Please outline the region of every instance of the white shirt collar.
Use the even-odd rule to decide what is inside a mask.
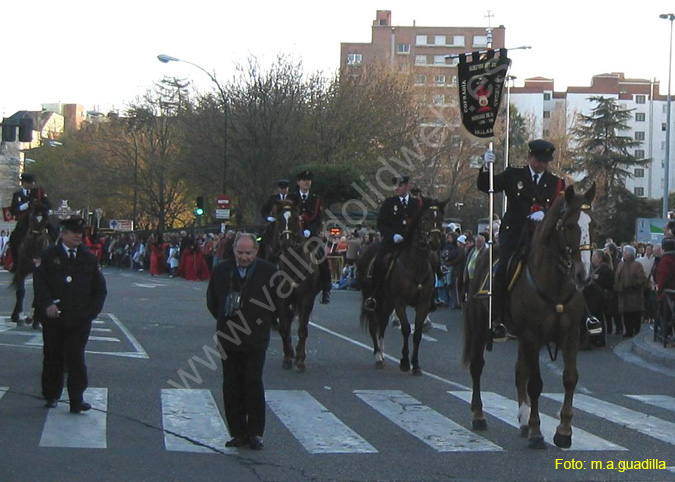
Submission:
[[[407,204],[409,201],[409,194],[404,195],[406,196],[399,196],[399,198],[401,202],[405,201]]]
[[[534,174],[538,175],[538,180],[542,180],[541,179],[543,176],[544,172],[540,173],[536,173],[528,164],[528,168],[530,171],[530,178],[533,179]]]

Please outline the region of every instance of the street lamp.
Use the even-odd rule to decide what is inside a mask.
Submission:
[[[662,216],[665,220],[668,216],[669,204],[669,178],[670,148],[671,116],[671,83],[672,59],[673,20],[675,20],[675,14],[671,13],[658,15],[662,19],[670,20],[670,39],[669,62],[668,90],[667,99],[667,114],[666,137],[664,184],[663,203]]]
[[[224,136],[223,159],[223,183],[222,188],[223,194],[227,194],[227,162],[228,140],[228,100],[225,91],[214,75],[210,73],[202,67],[192,62],[164,54],[157,55],[159,61],[163,63],[176,62],[182,62],[194,66],[206,74],[216,86],[221,96],[221,101],[223,102],[224,114]]]

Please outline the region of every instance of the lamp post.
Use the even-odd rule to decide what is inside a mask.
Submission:
[[[668,91],[667,96],[667,113],[666,136],[664,175],[664,182],[663,203],[662,216],[665,220],[668,216],[669,204],[669,179],[670,149],[671,115],[671,83],[672,59],[673,20],[675,20],[675,14],[671,13],[658,15],[659,17],[670,21],[670,36],[669,59]]]
[[[182,62],[194,66],[206,74],[216,86],[220,94],[224,110],[224,136],[223,159],[223,167],[222,190],[223,194],[227,194],[227,163],[228,141],[228,100],[225,91],[214,75],[212,74],[202,67],[192,62],[163,54],[156,56],[161,63],[178,62]]]

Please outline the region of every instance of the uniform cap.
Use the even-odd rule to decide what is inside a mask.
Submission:
[[[79,216],[75,216],[70,218],[62,220],[60,224],[62,228],[74,232],[78,232],[80,233],[84,231],[84,227],[85,223],[83,219]]]
[[[289,180],[287,179],[281,179],[277,180],[277,186],[280,188],[285,188],[289,187]]]
[[[301,172],[296,176],[297,180],[311,180],[313,179],[313,175],[311,171],[309,170],[305,170]]]
[[[21,180],[23,182],[27,182],[31,183],[35,182],[35,176],[31,174],[24,173],[23,175],[22,173]]]
[[[548,162],[553,159],[553,154],[555,150],[555,146],[550,142],[542,139],[538,139],[529,142],[528,145],[530,154],[531,154],[536,158],[541,161]]]
[[[392,178],[392,182],[396,185],[398,185],[405,184],[409,182],[410,178],[409,176],[402,175],[398,175]]]

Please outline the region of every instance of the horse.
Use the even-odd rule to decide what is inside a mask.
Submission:
[[[442,202],[424,198],[421,201],[421,208],[408,226],[401,248],[383,282],[383,289],[376,302],[375,312],[365,310],[365,300],[373,294],[372,280],[368,278],[371,262],[378,252],[379,243],[373,243],[368,246],[357,260],[357,279],[362,292],[362,298],[360,322],[362,328],[369,330],[373,343],[376,368],[384,368],[384,336],[389,320],[390,315],[394,310],[400,322],[403,339],[402,355],[399,366],[402,371],[409,372],[412,361],[413,375],[422,375],[419,363],[419,349],[425,320],[431,308],[438,262],[437,253],[441,245],[443,211],[448,200]],[[415,308],[415,328],[413,336],[413,357],[409,359],[409,338],[411,329],[406,312],[407,305]]]
[[[50,237],[47,229],[48,219],[48,208],[38,201],[34,201],[27,214],[28,218],[28,229],[17,250],[18,258],[15,262],[16,269],[10,287],[16,291],[16,302],[10,319],[19,326],[22,326],[24,322],[20,319],[20,315],[23,310],[23,303],[25,296],[25,279],[35,270],[35,261],[46,247],[53,241]],[[32,322],[33,329],[39,329],[39,323],[28,316],[26,320],[30,323]]]
[[[518,338],[518,354],[515,373],[518,402],[518,417],[521,437],[527,436],[529,448],[546,448],[540,429],[539,399],[543,386],[539,363],[539,354],[543,346],[547,346],[551,358],[556,359],[559,348],[563,354],[564,367],[562,378],[565,394],[554,439],[555,445],[562,448],[570,448],[572,440],[573,397],[578,378],[577,359],[581,326],[587,313],[582,290],[591,280],[591,232],[593,224],[591,204],[595,196],[595,183],[586,193],[578,194],[571,185],[555,201],[533,234],[532,243],[524,257],[524,267],[508,294],[502,321],[511,333]],[[475,274],[469,287],[468,298],[464,313],[464,342],[463,363],[469,366],[472,382],[471,409],[473,413],[472,428],[476,430],[487,430],[487,423],[482,410],[481,387],[480,381],[484,364],[484,352],[489,335],[487,298],[475,296],[481,289],[488,276],[489,257],[487,249],[478,259]],[[555,344],[553,353],[550,345]]]
[[[318,259],[326,252],[320,249],[324,243],[319,238],[313,237],[308,239],[304,239],[299,207],[293,200],[277,200],[273,209],[275,220],[267,246],[275,249],[269,249],[266,256],[277,262],[281,279],[278,311],[279,315],[279,331],[282,341],[284,354],[282,365],[284,369],[290,369],[295,365],[297,372],[304,372],[306,368],[306,345],[309,319],[313,309],[316,296],[320,291]],[[297,316],[298,322],[298,342],[294,351],[292,343],[291,332],[292,323]]]

